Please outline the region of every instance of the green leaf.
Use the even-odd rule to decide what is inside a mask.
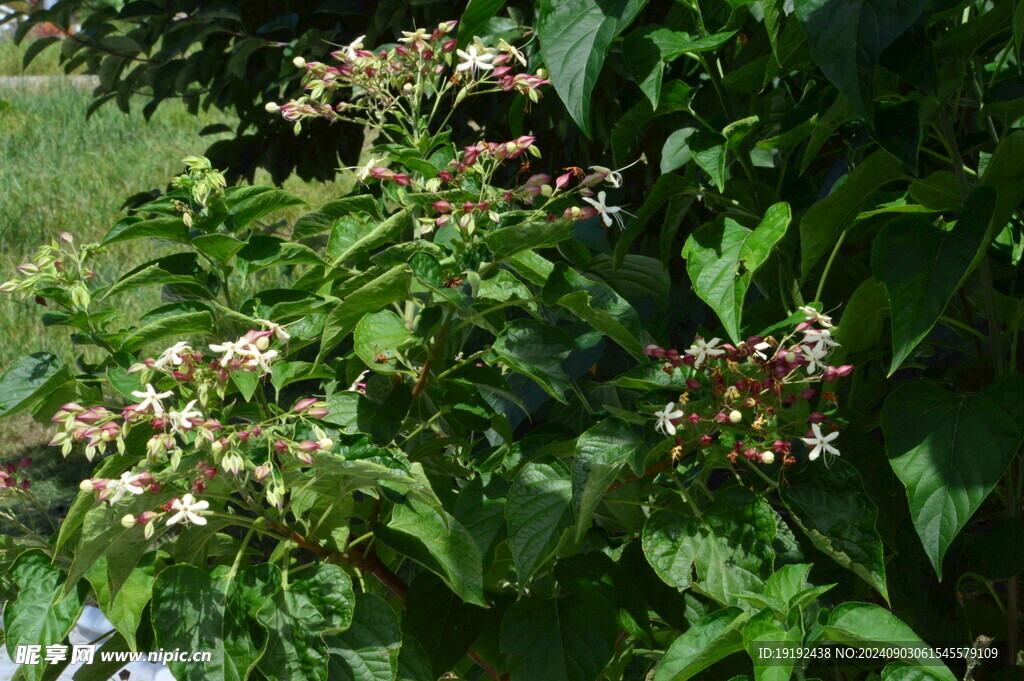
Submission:
[[[807,468],[792,478],[782,492],[783,500],[792,513],[791,517],[816,547],[845,568],[851,570],[875,589],[888,601],[882,540],[876,529],[877,509],[865,492],[859,475],[854,467],[841,460],[836,460],[828,470],[820,466]]]
[[[333,681],[394,681],[398,671],[398,658],[402,640],[398,619],[392,607],[379,597],[368,593],[361,593],[355,596],[355,609],[351,624],[346,630],[327,639],[329,654],[329,678]]]
[[[689,138],[696,132],[696,128],[690,127],[684,127],[672,133],[666,138],[662,148],[660,166],[660,171],[663,175],[671,172],[683,166],[693,160],[689,145]]]
[[[532,462],[524,465],[516,477],[509,492],[505,512],[509,536],[508,542],[520,581],[525,582],[552,556],[561,539],[563,532],[572,525],[572,482],[565,473],[549,464]]]
[[[204,286],[197,277],[204,272],[195,253],[178,253],[147,262],[135,268],[124,275],[103,293],[102,298],[146,286],[170,284],[190,284],[198,286]]]
[[[483,235],[482,239],[491,251],[495,260],[502,260],[525,250],[538,249],[551,247],[573,236],[573,223],[568,220],[556,220],[552,222],[528,222],[499,228],[490,231]]]
[[[604,599],[590,591],[585,590],[565,598],[550,600],[521,599],[506,611],[502,622],[500,642],[501,651],[508,655],[512,681],[596,681],[613,657],[618,629],[613,611]]]
[[[326,321],[320,352],[321,357],[336,346],[346,335],[351,332],[362,317],[367,313],[381,309],[393,302],[406,299],[408,291],[409,279],[406,265],[398,265],[381,274],[346,296],[343,301],[330,312]]]
[[[828,640],[862,648],[883,648],[886,643],[895,644],[904,649],[931,649],[915,633],[911,628],[888,610],[873,604],[854,602],[846,602],[836,607],[829,615],[827,624],[821,625]],[[924,669],[934,676],[945,681],[956,681],[956,676],[939,660],[932,658],[906,658],[905,662]]]
[[[705,130],[698,130],[686,140],[690,154],[695,163],[703,169],[709,175],[714,186],[720,191],[724,190],[727,152],[727,148],[724,137],[717,133],[712,133]]]
[[[92,566],[87,575],[96,596],[101,611],[123,637],[129,649],[137,650],[136,633],[142,620],[143,611],[150,601],[156,577],[157,564],[160,554],[156,551],[151,551],[141,558],[117,590],[113,593],[108,573],[107,556],[103,557]]]
[[[576,536],[578,541],[589,529],[593,515],[609,487],[624,467],[631,466],[636,473],[642,466],[642,458],[646,451],[642,439],[635,434],[628,424],[618,418],[610,418],[602,421],[582,434],[577,441],[572,473],[572,496],[576,519]]]
[[[644,346],[638,338],[643,332],[639,317],[631,305],[608,286],[583,277],[562,263],[557,263],[542,290],[542,298],[548,306],[559,305],[567,309],[618,344],[637,359],[642,358]]]
[[[888,396],[882,409],[881,422],[891,466],[906,488],[911,517],[926,552],[940,580],[942,576],[942,558],[955,537],[998,482],[1014,454],[1021,439],[1020,425],[984,394],[957,394],[932,383],[918,380],[903,385]]]
[[[688,629],[671,644],[657,668],[653,681],[686,681],[727,656],[744,649],[742,627],[749,617],[737,607],[727,607],[705,617]]]
[[[474,36],[481,35],[487,24],[496,13],[504,7],[506,0],[469,0],[459,23],[459,45],[463,46],[472,42]]]
[[[884,151],[878,151],[860,163],[847,178],[824,199],[816,203],[806,211],[800,221],[802,280],[806,281],[818,261],[833,249],[838,238],[854,221],[871,194],[886,183],[903,176],[899,161]]]
[[[18,556],[6,577],[17,585],[17,597],[5,605],[3,613],[3,627],[6,637],[6,647],[10,659],[15,659],[18,646],[34,645],[45,647],[63,642],[77,620],[83,608],[88,589],[84,582],[70,585],[68,593],[64,594],[64,575],[58,567],[52,565],[47,555],[39,549],[31,549]],[[26,666],[20,668],[26,681],[38,681],[46,670],[46,665]]]
[[[324,261],[317,253],[305,245],[270,236],[253,236],[246,245],[235,254],[238,271],[244,277],[265,268],[292,265],[323,265]]]
[[[414,339],[405,322],[392,310],[383,310],[378,312],[368,314],[361,319],[355,328],[353,336],[354,350],[363,362],[374,370],[383,373],[391,373],[396,372],[395,353],[404,348]],[[381,355],[389,360],[382,363],[376,360]]]
[[[537,29],[541,47],[541,54],[555,90],[567,108],[571,117],[586,135],[590,134],[590,115],[591,95],[601,71],[608,50],[613,40],[629,25],[645,4],[647,0],[541,0]]]
[[[690,586],[726,606],[740,604],[739,594],[746,592],[759,592],[772,571],[774,555],[771,545],[776,533],[775,515],[768,503],[738,488],[731,488],[717,497],[700,519],[665,509],[653,512],[644,527],[642,540],[644,552],[653,568],[667,584],[680,588]],[[697,575],[697,581],[690,581],[694,569]]]
[[[402,209],[360,234],[356,238],[346,239],[345,247],[339,247],[336,252],[332,252],[333,260],[332,264],[336,267],[383,245],[399,240],[402,234],[412,223],[407,209]]]
[[[952,229],[943,230],[921,215],[906,215],[888,222],[875,241],[872,254],[872,269],[876,279],[886,285],[891,309],[899,312],[892,317],[893,354],[889,375],[895,371],[932,329],[952,296],[972,270],[985,243],[996,200],[996,192],[992,187],[979,186],[968,197],[961,217]]]
[[[422,645],[422,649],[431,663],[431,679],[436,679],[452,669],[465,655],[467,651],[479,635],[484,623],[485,610],[465,603],[440,580],[429,572],[421,572],[412,583],[404,603],[403,632]]]
[[[914,23],[928,4],[927,0],[904,0],[897,2],[886,0],[796,0],[793,6],[808,38],[812,55],[824,73],[856,110],[868,116],[872,109],[874,69],[883,51]]]
[[[439,507],[410,497],[405,503],[395,505],[388,525],[376,528],[375,533],[383,542],[434,572],[457,594],[466,602],[486,607],[483,592],[483,572],[481,551],[470,533],[455,518]]]
[[[35,398],[43,397],[48,391],[58,386],[70,378],[70,373],[54,354],[40,352],[24,356],[11,365],[0,377],[0,417],[8,416],[27,408]]]
[[[715,310],[728,334],[735,343],[741,340],[740,326],[744,300],[754,274],[767,260],[773,248],[783,237],[790,223],[791,216],[788,204],[780,203],[769,208],[760,224],[753,231],[728,218],[720,219],[700,227],[688,239],[682,252],[687,262],[687,270],[697,295]]]
[[[884,286],[872,277],[861,283],[847,302],[839,324],[832,334],[845,353],[856,353],[876,348],[881,340],[885,318],[890,314],[887,292]],[[833,364],[840,364],[839,360],[833,360]]]
[[[648,25],[631,32],[625,39],[623,49],[624,60],[631,76],[655,108],[659,105],[663,71],[666,64],[686,54],[710,51],[722,47],[737,31],[722,32],[697,38],[687,33],[655,25]]]
[[[236,231],[241,230],[253,222],[282,209],[298,205],[305,205],[306,201],[283,190],[271,187],[260,186],[231,187],[226,191],[225,202],[229,209],[228,224]]]
[[[101,243],[106,246],[115,243],[142,238],[157,238],[184,243],[189,243],[189,231],[181,217],[177,216],[142,219],[136,216],[128,216],[118,221],[108,232]]]
[[[743,629],[744,646],[754,665],[755,681],[790,681],[796,659],[784,660],[770,660],[765,664],[757,664],[759,657],[759,649],[767,643],[775,642],[797,646],[802,642],[801,626],[794,626],[785,630],[774,613],[768,609],[753,616],[746,624]]]
[[[226,234],[212,233],[198,236],[191,240],[191,244],[196,250],[212,258],[221,264],[225,264],[236,254],[246,246],[246,242]]]
[[[147,344],[168,338],[179,338],[189,335],[201,335],[212,334],[214,330],[213,316],[207,311],[201,311],[167,316],[137,329],[122,341],[123,349],[130,352],[138,349]]]
[[[518,373],[523,374],[533,379],[549,394],[560,402],[567,403],[563,394],[569,387],[569,378],[562,366],[564,360],[575,346],[570,338],[561,330],[538,321],[528,320],[512,320],[505,326],[493,344],[492,349],[497,358]]]
[[[339,218],[355,214],[366,214],[376,219],[380,218],[379,209],[377,201],[373,196],[366,194],[360,194],[346,197],[329,202],[316,211],[300,218],[296,221],[292,234],[292,239],[297,241],[320,233],[329,230]]]

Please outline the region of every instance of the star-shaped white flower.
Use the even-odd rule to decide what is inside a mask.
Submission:
[[[806,369],[809,374],[815,374],[825,368],[825,361],[829,352],[824,340],[820,340],[812,346],[806,345],[801,346],[806,363]]]
[[[671,421],[682,418],[685,414],[684,411],[675,408],[677,403],[667,403],[663,411],[657,411],[653,414],[657,419],[655,430],[669,436],[674,436],[677,431],[675,426]]]
[[[142,495],[145,491],[145,487],[137,484],[142,477],[141,473],[133,475],[129,472],[125,472],[120,475],[120,480],[113,480],[109,481],[101,497],[106,499],[110,505],[117,503],[128,494],[137,495]]]
[[[801,306],[798,310],[804,314],[807,321],[812,322],[822,327],[827,328],[832,327],[832,321],[830,317],[819,312],[811,306]]]
[[[247,355],[251,358],[246,361],[247,366],[267,372],[271,371],[270,363],[278,356],[278,350],[272,350],[260,351],[254,344],[250,344]]]
[[[725,354],[726,350],[715,347],[721,342],[721,338],[713,338],[709,341],[705,341],[703,338],[697,337],[692,346],[685,352],[695,358],[694,366],[699,367],[709,358],[713,358]]]
[[[252,344],[244,337],[235,342],[227,341],[221,344],[211,344],[208,348],[217,353],[223,353],[219,361],[222,366],[228,363],[236,356],[246,357],[249,354],[247,348]]]
[[[802,438],[802,440],[807,446],[812,448],[808,456],[809,460],[814,461],[824,452],[832,455],[839,456],[840,454],[839,450],[830,444],[840,435],[838,431],[823,435],[820,428],[819,424],[812,424],[812,429],[813,437]]]
[[[200,514],[210,507],[208,501],[197,501],[192,494],[186,494],[180,499],[175,499],[171,505],[171,511],[176,512],[166,520],[166,525],[170,526],[183,521],[187,524],[192,523],[199,525],[205,525],[208,521]]]
[[[831,332],[827,329],[808,329],[803,332],[804,336],[803,343],[808,345],[815,344],[822,341],[826,347],[837,347],[841,344],[832,339]]]
[[[485,52],[481,52],[476,45],[469,45],[466,50],[457,50],[456,52],[462,61],[455,69],[461,72],[468,71],[474,74],[479,70],[490,70],[494,68],[493,64],[489,63],[493,60],[494,56]]]
[[[595,165],[589,168],[592,173],[597,173],[603,175],[605,180],[612,188],[620,188],[623,180],[621,172],[604,167]]]
[[[132,395],[141,400],[135,411],[145,411],[151,408],[157,416],[161,416],[164,412],[161,400],[172,396],[174,392],[170,391],[157,393],[151,384],[146,383],[146,391],[133,391]]]
[[[290,340],[291,336],[286,330],[285,326],[276,323],[265,319],[260,319],[258,318],[254,320],[265,328],[273,332],[277,339],[283,342]]]
[[[348,60],[355,61],[358,57],[357,51],[364,48],[363,40],[367,37],[363,35],[357,38],[347,45],[342,50]]]
[[[387,160],[386,156],[378,158],[370,158],[365,165],[355,167],[357,180],[361,182],[366,182],[370,175],[373,168],[378,167]]]
[[[400,42],[406,43],[423,42],[429,40],[431,34],[422,28],[417,28],[413,31],[401,31],[404,37],[400,39]]]
[[[506,52],[515,60],[525,66],[527,62],[525,55],[519,50],[503,39],[501,39],[498,44],[498,51]]]
[[[763,341],[758,343],[753,346],[754,354],[763,360],[768,360],[767,351],[771,349],[771,345],[767,342]]]
[[[606,202],[606,192],[602,191],[598,193],[596,200],[590,197],[583,197],[583,200],[595,208],[601,216],[604,227],[611,227],[613,223],[618,223],[620,228],[624,227],[621,213],[623,208],[615,206],[608,206]]]
[[[192,400],[180,411],[172,411],[168,412],[168,418],[170,422],[172,430],[176,432],[191,429],[193,426],[191,419],[196,418],[202,418],[201,412],[192,408],[196,405],[196,400]]]
[[[153,364],[153,368],[158,369],[163,369],[169,366],[180,366],[183,362],[182,354],[191,351],[191,347],[185,342],[179,342],[168,348],[167,348]]]

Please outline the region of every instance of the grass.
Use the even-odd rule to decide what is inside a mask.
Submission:
[[[20,46],[14,44],[13,40],[0,38],[0,76],[19,76],[23,75],[34,76],[63,74],[65,70],[59,65],[60,44],[52,44],[35,57],[26,70],[22,69],[24,53],[31,39],[26,39]],[[10,31],[7,35],[11,35]]]
[[[0,111],[0,281],[15,277],[13,267],[29,258],[39,246],[63,230],[72,233],[79,242],[98,241],[123,214],[121,206],[127,197],[143,191],[166,188],[171,178],[182,171],[181,157],[200,153],[216,139],[197,134],[208,123],[234,123],[231,117],[214,112],[194,117],[176,102],[165,102],[148,123],[137,110],[127,116],[112,106],[103,106],[87,120],[85,113],[92,100],[90,94],[62,75],[28,88],[6,76],[20,76],[22,48],[0,38],[0,98],[11,105]],[[49,351],[71,362],[79,352],[71,345],[66,327],[44,328],[39,320],[39,306],[0,295],[0,372],[25,353]],[[59,506],[72,491],[46,472],[59,465],[59,455],[40,446],[48,439],[47,430],[25,417],[0,421],[0,437],[9,445],[0,456],[0,462],[35,456],[46,481],[41,483],[40,494]],[[96,262],[100,279],[114,277],[167,250],[140,239],[114,246]],[[317,206],[340,194],[338,184],[308,184],[292,177],[284,187]],[[124,296],[120,302],[129,318],[158,304],[158,290],[144,290]],[[63,74],[57,63],[59,45],[48,49],[34,61],[28,75]],[[257,177],[257,183],[269,183],[267,175]],[[292,218],[305,211],[292,210]]]

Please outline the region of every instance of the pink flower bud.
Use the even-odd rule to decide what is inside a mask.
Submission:
[[[330,412],[326,407],[320,406],[315,406],[307,411],[307,416],[314,419],[319,420],[324,418],[330,414]]]
[[[701,436],[700,441],[701,446],[705,447],[711,444],[713,439],[710,435],[704,434],[706,435]]]
[[[317,402],[317,398],[310,397],[308,398],[303,398],[296,402],[291,411],[297,412],[301,412],[313,406]]]
[[[257,481],[261,481],[265,479],[269,475],[271,471],[271,467],[268,463],[264,463],[254,469],[254,477]]]
[[[321,447],[316,441],[308,440],[303,440],[297,445],[297,449],[301,452],[306,453],[311,453],[316,451]]]
[[[277,439],[274,444],[274,449],[279,453],[285,453],[288,449],[288,445],[285,441],[281,439]]]
[[[442,200],[434,203],[433,206],[436,210],[442,213],[446,213],[452,211],[452,205],[448,201]]]
[[[808,421],[813,424],[818,424],[822,423],[826,421],[826,416],[819,412],[813,412],[808,416]]]
[[[688,418],[689,418],[690,422],[694,424],[698,424],[699,423],[701,419],[698,413],[691,413]]]
[[[817,394],[817,390],[810,388],[806,388],[798,393],[798,396],[800,399],[807,400],[813,399]]]

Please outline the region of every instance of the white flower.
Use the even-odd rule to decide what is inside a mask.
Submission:
[[[400,39],[400,42],[406,43],[423,42],[429,40],[430,34],[425,29],[417,28],[413,31],[401,31],[404,37]]]
[[[184,342],[178,342],[163,352],[158,359],[154,361],[153,368],[158,369],[165,369],[168,365],[179,366],[183,363],[182,353],[191,352],[191,347]]]
[[[489,47],[485,46],[482,39],[478,36],[474,36],[473,40],[473,44],[476,48],[478,53],[482,55],[494,55],[496,51],[494,48]]]
[[[195,418],[202,418],[201,412],[197,410],[192,410],[197,400],[192,400],[180,411],[169,411],[168,417],[173,431],[190,430],[193,426],[190,419]]]
[[[694,367],[700,367],[709,357],[712,358],[725,354],[726,350],[716,347],[722,340],[717,337],[707,341],[699,337],[695,339],[693,346],[686,350],[686,353],[695,357]]]
[[[460,72],[467,71],[475,74],[478,69],[489,70],[495,68],[490,62],[493,60],[494,56],[485,52],[481,52],[476,45],[469,45],[466,50],[457,50],[456,52],[462,61],[455,69]]]
[[[817,459],[823,451],[836,456],[840,455],[839,450],[830,444],[833,441],[839,436],[839,431],[833,432],[827,435],[823,435],[818,424],[812,424],[812,429],[813,437],[806,438],[802,438],[803,442],[812,449],[808,456],[809,460],[813,461]]]
[[[271,371],[270,363],[278,356],[278,350],[271,350],[261,351],[255,344],[250,344],[247,350],[247,354],[251,358],[246,362],[247,366],[267,372]]]
[[[767,342],[763,341],[753,346],[754,354],[763,360],[767,360],[768,358],[766,351],[771,350],[771,345]]]
[[[808,329],[803,332],[804,336],[803,343],[808,344],[816,344],[823,341],[826,347],[838,347],[840,344],[832,339],[831,332],[827,329]]]
[[[825,360],[829,352],[823,340],[820,340],[812,346],[804,345],[801,346],[806,363],[806,369],[809,374],[816,374],[825,367]]]
[[[284,326],[268,320],[256,318],[255,321],[274,333],[278,340],[285,342],[291,339],[291,335],[286,330]]]
[[[349,387],[347,390],[356,392],[365,393],[365,388],[364,379],[370,372],[369,368],[362,372]]]
[[[354,40],[342,49],[347,59],[351,61],[355,61],[358,58],[357,51],[364,48],[363,40],[367,37],[363,34]]]
[[[221,344],[212,344],[208,347],[215,352],[219,353],[223,353],[219,361],[222,366],[226,365],[229,362],[237,355],[245,358],[249,353],[247,348],[252,345],[250,341],[244,337],[235,342],[226,341]]]
[[[604,167],[595,165],[589,168],[591,172],[603,175],[606,182],[613,188],[620,188],[623,180],[621,172]]]
[[[123,472],[120,477],[120,480],[113,480],[109,481],[104,491],[104,495],[109,504],[114,505],[128,494],[139,495],[145,493],[145,487],[136,484],[143,475],[139,474],[132,475],[128,472]]]
[[[832,321],[830,317],[819,312],[811,306],[801,306],[798,311],[804,313],[807,321],[815,323],[822,327],[827,328],[832,326]]]
[[[208,501],[196,501],[192,494],[186,494],[180,499],[175,499],[171,505],[171,510],[176,513],[167,519],[166,525],[170,526],[178,523],[183,520],[187,523],[193,523],[199,525],[204,525],[208,522],[200,513],[210,507]]]
[[[355,167],[357,180],[364,183],[370,176],[371,172],[374,167],[378,167],[382,163],[386,161],[388,157],[384,156],[379,158],[370,158],[365,165]]]
[[[507,42],[503,39],[500,39],[497,50],[506,52],[516,61],[520,62],[524,67],[527,63],[527,60],[521,51]]]
[[[583,197],[583,200],[595,208],[601,216],[604,227],[612,227],[613,221],[618,224],[620,228],[624,227],[621,213],[623,208],[615,206],[608,206],[606,203],[606,192],[602,191],[598,193],[596,200],[590,197]]]
[[[137,411],[144,411],[151,408],[157,416],[161,416],[164,410],[161,400],[173,396],[172,390],[161,393],[157,393],[151,384],[146,383],[146,391],[133,391],[131,395],[142,400],[137,407]]]
[[[671,421],[682,418],[685,414],[683,410],[675,409],[677,403],[667,403],[663,411],[657,411],[653,414],[657,419],[655,430],[669,436],[674,436],[677,431],[675,426]]]

